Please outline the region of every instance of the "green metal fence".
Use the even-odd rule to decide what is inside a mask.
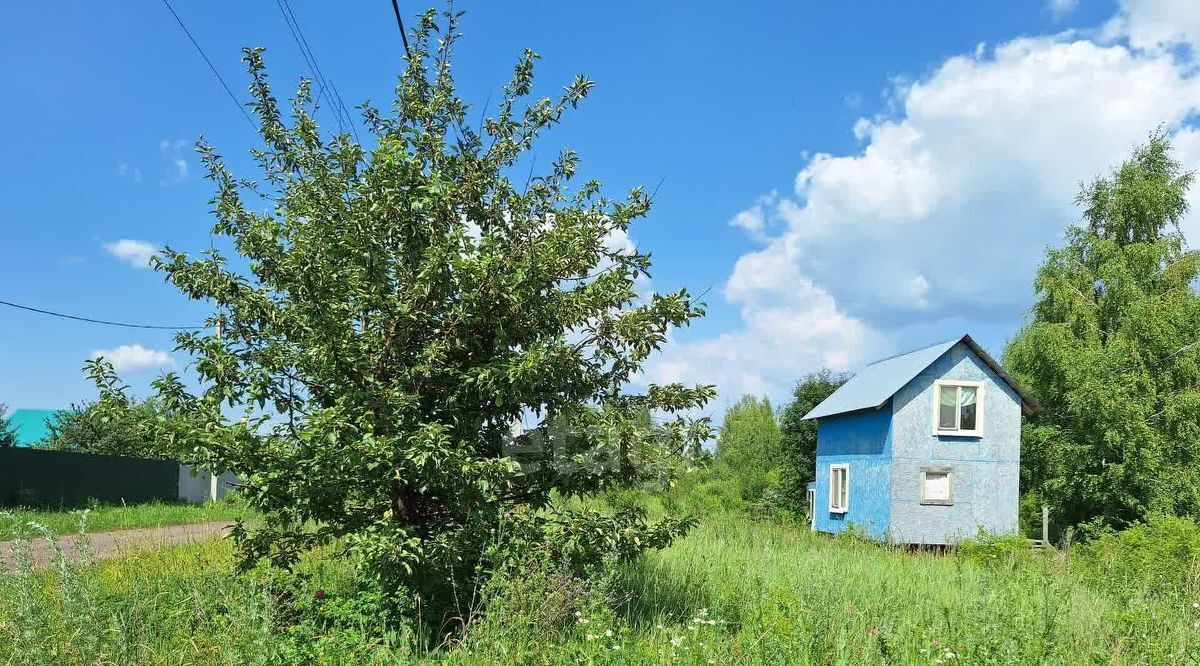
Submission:
[[[179,463],[171,460],[156,460],[21,448],[0,449],[0,506],[82,505],[92,500],[104,503],[134,503],[155,500],[177,500],[179,491]]]

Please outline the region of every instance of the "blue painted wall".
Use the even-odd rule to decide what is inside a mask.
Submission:
[[[892,474],[891,539],[898,542],[939,544],[950,543],[975,535],[981,527],[992,533],[1015,533],[1018,528],[1019,472],[1021,411],[1019,395],[964,344],[956,345],[896,393],[892,399]],[[983,435],[978,437],[935,435],[933,426],[934,382],[939,379],[984,381],[983,402]],[[921,466],[944,466],[952,468],[952,506],[920,504],[920,470]]]
[[[876,410],[868,410],[823,418],[818,423],[815,517],[813,526],[819,531],[834,533],[845,530],[850,523],[865,530],[873,538],[885,538],[889,532],[891,505],[891,468],[892,412],[886,408]],[[830,465],[841,463],[850,464],[850,488],[848,511],[843,514],[829,512]]]

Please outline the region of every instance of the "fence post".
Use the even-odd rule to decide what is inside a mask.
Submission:
[[[1049,509],[1047,505],[1043,505],[1042,510],[1042,541],[1043,547],[1049,547]]]

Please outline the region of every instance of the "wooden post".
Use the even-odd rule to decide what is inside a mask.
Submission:
[[[1044,548],[1049,546],[1049,507],[1043,504],[1042,511],[1042,544]]]

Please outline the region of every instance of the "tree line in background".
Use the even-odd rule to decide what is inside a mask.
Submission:
[[[1027,525],[1045,503],[1059,529],[1073,527],[1088,535],[1127,527],[1154,514],[1200,517],[1200,299],[1194,286],[1200,271],[1200,256],[1187,248],[1179,224],[1188,209],[1187,194],[1193,178],[1172,155],[1172,146],[1160,129],[1109,175],[1084,184],[1075,202],[1082,208],[1082,223],[1069,226],[1064,247],[1050,249],[1034,280],[1036,299],[1029,319],[1005,348],[1004,366],[1041,403],[1041,412],[1024,420],[1021,449],[1022,516]],[[728,408],[719,433],[714,465],[717,474],[736,481],[742,500],[797,513],[806,511],[805,484],[814,478],[816,423],[799,419],[849,377],[824,370],[803,378],[795,387],[791,401],[776,413],[766,397],[746,396]]]

